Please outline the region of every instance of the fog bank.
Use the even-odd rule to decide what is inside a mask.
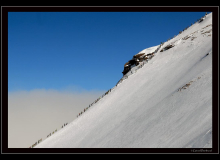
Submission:
[[[42,138],[44,140],[48,134],[60,129],[64,123],[68,123],[72,121],[76,118],[78,113],[82,111],[106,91],[89,91],[83,90],[79,91],[72,91],[68,90],[62,91],[51,90],[39,89],[29,91],[22,91],[10,92],[8,95],[8,148],[27,148]]]

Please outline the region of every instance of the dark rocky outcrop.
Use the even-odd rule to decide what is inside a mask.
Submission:
[[[123,73],[122,71],[123,75],[123,76],[129,72],[133,66],[133,65],[137,65],[135,66],[139,65],[139,62],[146,61],[147,61],[153,57],[154,57],[155,53],[157,53],[159,49],[160,49],[163,44],[164,43],[160,44],[158,48],[153,52],[146,55],[145,53],[141,53],[134,55],[132,59],[125,63]],[[167,49],[166,46],[165,48]],[[168,45],[167,47],[169,47]]]
[[[172,44],[170,44],[168,45],[161,50],[160,52],[166,51],[167,50],[175,46]]]
[[[154,55],[154,52],[146,55],[144,54],[146,53],[140,53],[138,54],[133,56],[133,59],[129,60],[126,64],[125,62],[123,73],[122,71],[123,75],[124,75],[128,73],[131,69],[132,66],[134,65],[138,66],[136,65],[139,65],[139,62],[141,62],[145,60],[151,59]]]
[[[133,56],[134,60],[136,58],[141,59],[139,58],[143,58],[145,53],[140,53],[138,54]]]
[[[137,58],[133,58],[133,59],[128,61],[128,62],[125,63],[123,73],[122,71],[123,75],[124,75],[130,71],[131,67],[131,66],[136,65],[136,66],[139,65],[139,59]]]
[[[123,75],[127,74],[130,70],[131,68],[129,64],[128,66],[124,67],[124,69],[122,73],[123,73]]]

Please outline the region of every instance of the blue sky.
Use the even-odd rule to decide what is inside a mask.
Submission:
[[[72,90],[107,90],[113,87],[122,76],[123,66],[135,54],[146,48],[158,45],[177,34],[185,28],[193,23],[198,19],[205,15],[205,12],[8,12],[8,92],[25,90],[23,91],[30,91],[35,89]]]

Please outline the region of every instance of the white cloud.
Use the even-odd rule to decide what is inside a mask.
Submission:
[[[79,112],[83,111],[83,109],[87,107],[100,96],[106,91],[88,91],[77,88],[74,87],[75,91],[73,91],[69,88],[62,91],[39,89],[28,91],[24,91],[10,92],[8,96],[8,137],[9,135],[8,144],[9,148],[25,148],[30,146],[40,139],[46,139],[47,135],[55,130],[59,130],[64,123],[69,123],[74,120]]]

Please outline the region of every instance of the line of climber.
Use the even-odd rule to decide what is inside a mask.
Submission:
[[[111,89],[110,89],[106,92],[92,103],[87,107],[83,109],[85,110],[81,111],[78,115],[77,113],[77,118],[83,114],[85,112],[92,106],[98,102],[99,100],[103,98],[107,95],[113,90]]]
[[[42,142],[42,138],[39,140],[29,147],[29,148],[33,148],[38,144],[41,142]],[[57,132],[57,128],[56,130],[52,132],[47,135],[47,138],[51,136],[52,135]],[[61,128],[64,128],[68,123],[64,123],[64,126],[63,124]]]

